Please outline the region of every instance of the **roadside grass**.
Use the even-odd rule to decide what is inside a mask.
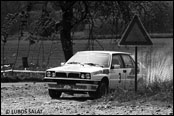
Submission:
[[[166,48],[161,48],[155,49],[152,51],[151,52],[150,64],[146,64],[147,74],[145,75],[147,75],[144,79],[146,84],[146,88],[150,89],[154,94],[157,91],[162,91],[160,92],[168,91],[172,90],[173,92],[173,47],[167,47],[169,48],[164,47]]]
[[[173,46],[168,48],[163,48],[151,49],[151,51],[144,52],[141,56],[138,56],[142,62],[142,63],[144,67],[142,70],[147,69],[143,72],[146,76],[143,77],[143,81],[138,82],[138,89],[136,93],[134,90],[134,85],[132,85],[132,89],[126,90],[125,90],[122,88],[118,88],[113,92],[109,93],[109,95],[103,98],[102,99],[102,100],[109,101],[113,101],[126,102],[134,100],[138,100],[138,99],[142,100],[142,99],[146,101],[147,100],[154,100],[167,102],[173,104]],[[149,56],[150,53],[150,58]]]
[[[152,84],[150,83],[156,82],[161,83],[161,82],[173,80],[173,55],[172,51],[173,52],[172,48],[169,49],[163,48],[160,49],[152,51],[151,56],[151,60],[149,65],[147,65],[147,74],[146,83],[148,84]]]
[[[147,88],[143,91],[139,89],[138,90],[136,93],[134,90],[132,90],[126,91],[120,88],[119,88],[113,92],[109,93],[108,95],[96,100],[96,102],[103,102],[103,101],[107,103],[108,102],[114,102],[116,101],[120,103],[131,102],[129,101],[133,102],[137,102],[144,103],[148,101],[150,102],[151,101],[156,101],[165,102],[172,105],[173,103],[173,83],[169,82],[165,82],[165,84],[163,83],[165,85],[161,86],[160,85],[160,90],[153,86],[152,88],[152,86],[148,88]],[[166,86],[167,83],[167,88]]]

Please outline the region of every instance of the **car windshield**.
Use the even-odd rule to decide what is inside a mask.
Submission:
[[[103,68],[109,67],[109,61],[110,57],[108,56],[111,56],[107,53],[95,53],[83,52],[79,52],[77,53],[69,59],[66,63],[67,64],[78,64],[85,65],[98,66],[105,67]]]

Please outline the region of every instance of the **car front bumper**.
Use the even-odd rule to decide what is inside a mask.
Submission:
[[[52,89],[61,91],[62,92],[93,92],[97,90],[99,81],[90,80],[82,79],[66,78],[55,78],[45,77],[44,79],[47,83],[48,81],[48,89]]]

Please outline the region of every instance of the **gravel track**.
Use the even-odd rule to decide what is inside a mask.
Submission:
[[[133,100],[128,102],[108,101],[105,100],[101,98],[102,99],[93,100],[86,94],[76,94],[73,96],[65,94],[62,94],[62,98],[58,99],[51,99],[48,94],[47,88],[48,88],[46,83],[1,83],[1,115],[5,115],[7,114],[14,115],[12,114],[19,115],[27,115],[25,114],[34,115],[65,115],[63,114],[70,115],[85,115],[83,114],[92,115],[99,115],[97,114],[106,115],[128,115],[126,114],[133,115],[166,115],[173,114],[173,103],[169,103],[158,101],[149,101],[141,99],[139,100]]]

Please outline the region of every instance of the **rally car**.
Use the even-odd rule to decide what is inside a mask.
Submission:
[[[62,92],[77,93],[87,93],[92,97],[98,98],[103,96],[107,94],[109,90],[115,89],[118,87],[124,87],[124,89],[128,88],[134,84],[135,76],[135,62],[130,53],[113,51],[79,51],[74,55],[65,63],[61,63],[61,66],[53,68],[46,70],[45,78],[44,79],[48,84],[49,89],[48,87],[49,94],[51,98],[58,98],[61,96]],[[137,79],[141,78],[139,75]],[[139,67],[137,72],[139,73]]]

